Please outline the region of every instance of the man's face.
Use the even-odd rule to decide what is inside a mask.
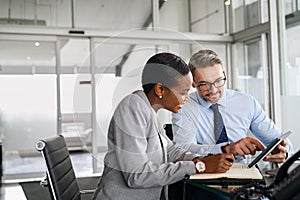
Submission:
[[[217,103],[221,97],[224,91],[224,86],[226,77],[221,65],[220,64],[216,64],[213,66],[208,66],[204,68],[196,68],[193,72],[193,78],[194,80],[193,85],[197,90],[200,96],[205,100],[212,103]]]

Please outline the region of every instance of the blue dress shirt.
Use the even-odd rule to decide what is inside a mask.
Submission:
[[[219,105],[220,103],[219,110],[222,116],[227,133],[229,142],[235,142],[247,136],[252,132],[264,145],[268,145],[271,141],[282,134],[280,130],[276,127],[274,123],[266,114],[255,98],[250,95],[238,91],[230,90],[225,88],[222,96],[218,103]],[[206,101],[199,96],[198,92],[195,92],[190,95],[190,99],[183,106],[181,110],[177,113],[172,114],[172,118],[174,138],[175,142],[184,148],[194,153],[202,155],[206,155],[210,153],[220,153],[222,152],[220,147],[226,145],[225,143],[216,144],[214,133],[213,111],[210,109],[211,103]],[[292,146],[289,140],[287,140],[287,148],[290,156],[292,153]]]

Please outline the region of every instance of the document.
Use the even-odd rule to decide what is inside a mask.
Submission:
[[[243,163],[233,163],[232,167],[225,173],[203,173],[199,174],[191,175],[189,179],[194,180],[216,179],[224,178],[231,179],[252,179],[259,180],[263,179],[263,177],[259,170],[255,167],[249,168],[247,164]]]

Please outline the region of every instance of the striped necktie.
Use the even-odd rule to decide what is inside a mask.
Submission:
[[[217,142],[215,143],[217,144],[225,142],[228,142],[228,139],[226,131],[222,117],[220,112],[219,111],[218,106],[220,105],[216,104],[212,104],[210,107],[212,110],[214,114],[214,130],[215,138]]]

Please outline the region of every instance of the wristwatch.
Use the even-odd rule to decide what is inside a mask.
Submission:
[[[201,161],[198,161],[195,165],[196,169],[199,173],[204,172],[206,168],[205,165],[205,163]]]

